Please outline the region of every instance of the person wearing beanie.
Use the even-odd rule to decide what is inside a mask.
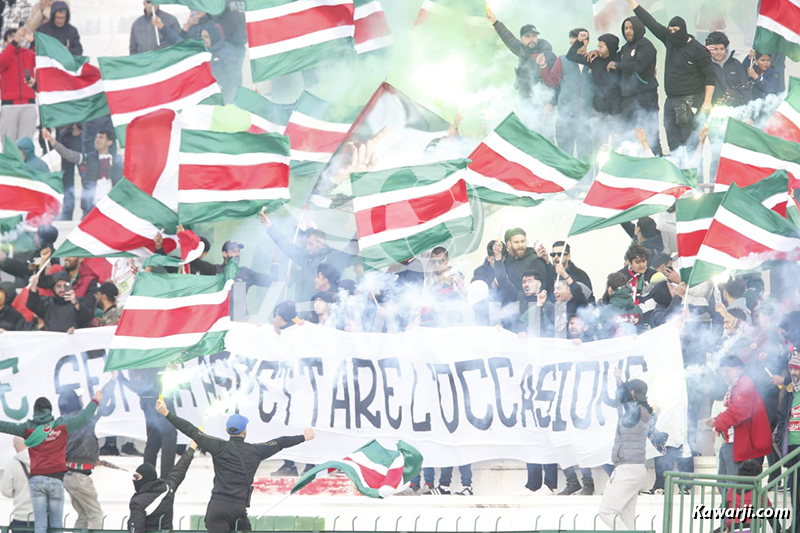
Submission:
[[[609,62],[618,61],[619,38],[612,34],[608,33],[598,37],[596,49],[588,52],[588,33],[585,42],[579,39],[574,42],[566,55],[566,59],[575,63],[586,66],[591,73],[594,85],[592,109],[603,118],[614,117],[620,114],[622,97],[621,88],[621,73],[619,69],[608,69]]]
[[[31,311],[44,320],[46,331],[71,332],[75,329],[87,326],[93,318],[93,308],[83,304],[77,299],[75,291],[70,285],[70,276],[66,271],[60,270],[51,277],[53,283],[52,288],[54,295],[50,297],[40,297],[38,287],[39,275],[31,276],[28,297],[26,305]]]
[[[637,501],[639,492],[644,489],[647,482],[646,455],[646,442],[649,438],[656,447],[664,447],[669,435],[652,427],[653,409],[649,404],[647,398],[648,384],[640,379],[632,379],[626,382],[622,382],[622,368],[615,368],[616,392],[616,403],[619,415],[612,453],[614,468],[600,503],[599,516],[610,528],[634,529]]]
[[[133,475],[133,483],[135,491],[129,503],[130,517],[128,523],[128,532],[133,533],[142,533],[155,530],[173,530],[173,509],[175,493],[185,478],[187,472],[192,461],[198,444],[192,440],[184,453],[166,478],[159,478],[154,466],[148,463],[144,463],[138,467]]]
[[[66,451],[67,472],[64,477],[64,488],[70,495],[72,505],[78,515],[74,527],[78,529],[103,529],[103,513],[91,475],[94,468],[99,464],[99,442],[94,430],[100,417],[110,415],[114,408],[108,401],[98,407],[96,415],[92,416],[89,422],[69,433]],[[61,415],[68,418],[79,415],[83,408],[82,402],[74,389],[69,389],[58,396],[58,404]],[[102,388],[103,397],[111,398],[117,380],[112,379]]]
[[[228,533],[235,530],[250,530],[251,526],[247,513],[253,490],[254,477],[262,461],[285,449],[313,439],[315,435],[312,428],[306,428],[303,435],[279,437],[261,444],[246,443],[248,419],[238,413],[230,416],[226,424],[228,440],[213,437],[206,434],[189,422],[169,411],[165,403],[158,399],[155,407],[157,412],[163,416],[182,433],[197,443],[198,447],[212,456],[214,471],[214,483],[205,517],[206,529],[211,533]]]
[[[792,346],[788,363],[788,370],[791,381],[784,389],[781,395],[778,411],[777,424],[774,434],[774,447],[783,458],[800,447],[800,355]],[[792,498],[793,509],[797,509],[798,501],[798,491],[794,491]],[[800,519],[795,513],[794,522],[794,531],[800,531]],[[788,469],[797,463],[799,459],[795,458],[783,465]]]
[[[656,21],[648,11],[635,0],[627,0],[636,15],[653,35],[665,45],[666,51],[664,74],[665,91],[667,96],[664,106],[664,124],[669,148],[671,152],[686,144],[699,130],[701,120],[695,118],[697,114],[705,115],[704,121],[710,115],[713,95],[716,87],[716,78],[709,51],[705,46],[688,33],[685,20],[678,16],[672,18],[667,27]]]
[[[46,533],[49,528],[63,528],[64,477],[67,471],[66,451],[69,434],[86,425],[94,414],[103,396],[103,390],[98,390],[87,406],[77,416],[55,418],[52,414],[52,404],[47,398],[41,397],[34,402],[32,419],[21,423],[0,421],[0,433],[15,435],[24,438],[30,457],[30,486],[35,526],[34,533]]]
[[[710,51],[713,66],[716,77],[716,86],[712,100],[712,104],[719,104],[731,107],[738,107],[748,102],[751,98],[751,92],[746,70],[740,61],[734,57],[734,51],[728,49],[730,43],[726,34],[720,31],[712,31],[705,40],[706,48]]]
[[[762,458],[772,451],[772,435],[763,399],[750,378],[744,371],[744,363],[738,355],[726,355],[720,360],[719,367],[728,387],[724,400],[725,410],[716,417],[706,419],[705,424],[724,437],[724,443],[720,449],[718,471],[720,475],[738,475],[741,462],[751,459]]]
[[[98,321],[100,326],[115,325],[119,322],[121,315],[121,311],[116,304],[116,299],[119,293],[117,286],[112,282],[105,282],[97,289],[97,306],[103,313],[103,317]]]
[[[502,41],[509,50],[519,58],[519,64],[516,70],[516,80],[515,87],[523,99],[530,99],[535,96],[535,90],[539,85],[544,86],[541,70],[545,68],[552,68],[557,59],[549,42],[539,37],[539,33],[535,26],[531,24],[523,25],[520,30],[520,35],[518,39],[502,22],[501,23],[487,6],[486,11],[487,17]],[[552,108],[554,101],[550,101],[548,105]]]

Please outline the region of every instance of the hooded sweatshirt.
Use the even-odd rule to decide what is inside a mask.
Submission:
[[[716,77],[712,64],[710,53],[707,48],[688,33],[685,21],[680,17],[673,17],[668,25],[681,28],[677,33],[670,33],[667,27],[657,22],[647,10],[640,5],[634,11],[646,28],[666,46],[666,52],[664,76],[665,90],[668,97],[682,97],[703,94],[706,86],[716,86]]]
[[[66,470],[66,450],[69,433],[85,425],[91,418],[98,406],[97,402],[93,399],[77,416],[54,418],[49,409],[35,410],[32,419],[25,422],[19,423],[0,421],[0,432],[24,437],[29,448],[30,460],[30,476],[40,475],[62,479]]]
[[[242,71],[241,66],[238,62],[238,52],[234,46],[224,38],[218,24],[210,25],[205,28],[209,35],[211,43],[209,50],[212,54],[211,67],[212,74],[219,84],[221,88],[223,97],[225,104],[232,104],[235,99],[239,87],[242,83]]]
[[[29,484],[30,466],[30,458],[28,449],[23,449],[15,455],[13,459],[7,463],[0,481],[0,493],[7,498],[13,498],[13,519],[24,522],[28,522],[32,516],[33,509],[30,494]]]
[[[130,500],[130,517],[127,530],[131,533],[142,533],[146,531],[163,530],[172,530],[173,509],[175,492],[185,478],[186,473],[193,459],[195,449],[188,447],[185,452],[166,478],[151,479],[155,476],[155,469],[151,467],[145,470],[141,468],[136,470],[142,475],[141,486],[136,487],[137,482],[133,482],[137,490]]]
[[[55,38],[68,48],[71,53],[76,56],[82,55],[83,51],[78,30],[70,24],[70,8],[65,2],[58,0],[51,5],[51,12],[50,19],[35,31],[40,32]],[[66,22],[63,27],[59,28],[55,24],[56,13],[64,9],[67,13]]]
[[[585,56],[577,52],[582,45],[581,41],[576,41],[572,46],[566,56],[567,59],[573,62],[585,65],[589,68],[593,78],[594,86],[593,108],[596,112],[607,115],[615,115],[620,113],[621,105],[621,69],[613,69],[609,71],[607,67],[610,62],[618,60],[619,39],[611,34],[603,34],[597,40],[605,43],[609,52],[609,57],[605,58],[597,57],[590,63]]]
[[[632,297],[632,291],[630,285],[625,285],[614,292],[609,299],[608,303],[600,309],[600,319],[603,338],[608,338],[616,336],[619,328],[624,328],[626,334],[630,334],[635,333],[642,319],[642,314],[640,309],[635,304]]]
[[[17,310],[12,307],[13,302],[16,296],[16,290],[12,282],[1,282],[0,289],[5,295],[5,303],[0,309],[0,329],[8,331],[21,331],[26,330],[26,322],[24,318]]]
[[[26,165],[38,172],[51,172],[45,162],[36,156],[33,141],[28,137],[23,137],[17,141],[16,145],[24,155]]]
[[[657,52],[653,44],[645,37],[646,31],[644,24],[636,16],[625,19],[622,25],[622,34],[624,38],[624,28],[626,22],[631,22],[634,31],[633,38],[630,42],[625,42],[620,51],[618,67],[621,71],[621,90],[623,98],[633,96],[644,91],[656,91],[658,86],[655,75]]]

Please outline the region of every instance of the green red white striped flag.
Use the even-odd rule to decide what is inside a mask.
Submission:
[[[224,11],[226,3],[225,0],[153,0],[152,4],[159,5],[182,5],[187,7],[191,10],[205,13],[209,15],[220,15]]]
[[[47,173],[37,172],[23,162],[18,149],[7,136],[4,140],[4,147],[6,152],[0,155],[0,219],[15,219],[19,217],[31,218],[58,214],[63,200],[63,182],[61,173]],[[11,225],[14,220],[9,220],[4,225]]]
[[[105,364],[105,372],[134,368],[162,367],[201,356],[222,352],[225,348],[225,337],[230,325],[230,292],[238,267],[234,260],[227,265],[225,273],[215,276],[189,276],[181,274],[157,274],[146,272],[139,272],[115,332]]]
[[[676,204],[677,238],[679,261],[682,280],[690,279],[691,270],[697,254],[711,224],[717,209],[725,196],[725,192],[717,192],[691,198],[677,199]],[[767,208],[787,218],[789,209],[794,206],[796,212],[796,203],[789,193],[789,177],[787,171],[781,170],[743,189],[747,194]]]
[[[36,33],[36,72],[38,95],[38,101],[42,125],[46,127],[58,127],[78,122],[82,122],[110,114],[99,69],[89,63],[89,58],[72,55],[67,48],[56,39],[41,33]]]
[[[579,208],[569,234],[571,236],[641,218],[665,211],[685,192],[695,186],[684,173],[668,160],[661,158],[637,158],[611,152],[608,160],[596,177],[585,199]]]
[[[244,218],[257,214],[265,206],[271,212],[289,199],[289,138],[273,133],[256,134],[247,132],[222,132],[185,129],[181,133],[179,176],[179,204],[178,211],[181,224],[186,224]]]
[[[251,90],[244,87],[239,87],[234,103],[236,107],[249,112],[251,125],[247,131],[254,133],[277,133],[284,134],[291,114],[296,106],[296,103],[288,104],[278,104]]]
[[[142,268],[146,268],[149,266],[159,266],[178,267],[185,266],[185,268],[181,273],[189,273],[187,265],[196,259],[200,258],[205,250],[205,246],[199,237],[192,230],[185,230],[177,232],[177,240],[179,244],[180,257],[168,255],[154,254],[143,261]]]
[[[154,253],[155,249],[154,239],[161,229],[165,230],[163,247],[166,253],[170,253],[178,244],[174,236],[178,222],[177,215],[170,209],[156,199],[142,191],[126,179],[122,179],[92,210],[69,235],[66,240],[56,251],[54,255],[58,257],[148,257]]]
[[[354,9],[353,0],[248,0],[245,4],[245,17],[247,25],[249,53],[254,83],[263,81],[308,68],[326,61],[340,59],[354,49]]]
[[[743,188],[751,185],[780,169],[786,169],[792,178],[800,179],[800,144],[781,139],[734,119],[728,121],[714,187],[715,192],[725,191],[733,182]]]
[[[364,264],[376,270],[402,261],[473,231],[474,221],[469,203],[464,173],[468,160],[462,159],[431,164],[362,173],[353,173],[351,177],[356,224],[359,246]]]
[[[295,484],[291,492],[293,494],[301,490],[315,479],[335,470],[339,470],[348,476],[362,494],[374,498],[385,498],[397,492],[402,486],[415,478],[421,472],[423,457],[417,449],[402,441],[397,441],[396,450],[385,449],[375,439],[341,460],[323,463],[304,473]]]
[[[354,33],[355,49],[358,54],[362,54],[389,47],[393,44],[393,39],[385,13],[379,0],[353,0],[355,8],[354,15]]]
[[[317,176],[325,166],[345,139],[353,123],[358,117],[363,108],[336,104],[321,99],[304,90],[301,95],[289,119],[285,132],[291,143],[292,175],[300,177]]]
[[[178,111],[199,103],[214,94],[219,93],[220,89],[210,70],[211,53],[206,51],[201,40],[186,40],[168,48],[125,57],[100,58],[99,62],[112,119],[122,145],[125,140],[125,127],[136,118],[157,110],[166,109]]]
[[[768,269],[777,261],[797,261],[800,257],[800,228],[773,211],[765,207],[734,184],[728,190],[716,213],[703,243],[698,252],[689,283],[691,287],[725,274],[735,275],[751,271]]]
[[[540,135],[526,127],[513,112],[469,155],[470,162],[466,176],[467,183],[475,187],[475,193],[483,202],[504,205],[535,206],[544,200],[543,194],[561,192],[571,188],[589,171],[590,165],[570,156]]]
[[[795,61],[800,61],[800,6],[795,0],[760,0],[756,32],[754,42],[754,48],[760,52],[769,54],[777,52],[785,54]]]
[[[765,132],[779,138],[796,143],[800,142],[800,89],[794,88],[791,89],[784,100],[770,118],[767,124],[764,128]]]

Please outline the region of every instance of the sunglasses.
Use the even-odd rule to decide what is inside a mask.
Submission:
[[[551,252],[550,255],[551,258],[559,257],[563,254],[560,253]],[[565,256],[569,256],[570,255],[569,252],[564,252],[563,255]]]

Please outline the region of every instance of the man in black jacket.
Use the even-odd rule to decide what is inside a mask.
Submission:
[[[39,275],[30,276],[30,288],[26,305],[31,311],[44,320],[46,331],[71,332],[75,329],[87,326],[93,317],[93,309],[80,303],[72,289],[66,290],[69,283],[69,275],[64,271],[60,271],[52,276],[54,296],[42,298],[38,292]]]
[[[609,33],[599,36],[596,50],[591,51],[584,55],[578,52],[582,48],[588,46],[588,42],[577,40],[573,43],[566,56],[568,60],[587,66],[590,70],[594,83],[593,110],[604,117],[620,115],[622,98],[621,87],[621,73],[619,68],[609,69],[608,65],[613,61],[617,61],[619,48],[619,38]]]
[[[751,97],[750,85],[746,70],[740,61],[734,57],[734,51],[729,50],[729,40],[725,33],[719,31],[715,31],[710,33],[706,39],[705,44],[711,55],[712,63],[716,77],[716,86],[713,97],[712,102],[732,107],[738,107],[750,101]]]
[[[549,42],[539,38],[539,33],[534,25],[528,24],[521,27],[519,40],[514,36],[502,22],[498,21],[496,17],[487,7],[486,11],[488,20],[490,21],[506,47],[519,58],[519,65],[516,71],[516,86],[522,98],[529,99],[534,96],[536,86],[544,86],[540,71],[541,68],[552,68],[557,59]],[[551,109],[555,99],[554,93],[548,104]]]
[[[254,477],[261,462],[284,449],[314,439],[314,431],[310,428],[306,428],[303,435],[283,437],[261,444],[252,444],[244,442],[248,420],[244,416],[237,414],[230,416],[226,424],[229,437],[228,441],[207,435],[187,421],[178,417],[167,409],[166,405],[160,400],[156,402],[156,410],[180,431],[196,442],[201,449],[212,455],[214,470],[214,485],[205,518],[206,527],[209,533],[228,533],[232,531],[251,530],[251,525],[247,515]]]
[[[545,261],[538,256],[534,248],[528,247],[526,232],[521,228],[514,228],[506,231],[504,238],[508,252],[504,260],[504,265],[509,279],[516,290],[522,291],[522,273],[528,271],[534,271],[539,273],[542,280],[545,280],[545,284],[544,289],[551,293],[552,286],[547,285],[547,270]]]
[[[621,91],[622,97],[621,110],[623,119],[631,129],[636,126],[644,128],[649,139],[653,139],[652,150],[655,156],[662,155],[658,126],[658,115],[659,111],[656,74],[657,51],[652,43],[645,36],[646,28],[636,16],[623,20],[622,32],[626,42],[621,49],[617,61],[612,61],[607,65],[609,70],[619,69],[621,73]]]
[[[50,19],[46,22],[38,27],[36,31],[55,38],[63,44],[73,55],[78,56],[82,55],[83,51],[78,30],[70,24],[70,9],[66,2],[60,1],[54,1],[51,6],[51,12]]]
[[[552,251],[548,254],[543,245],[537,250],[538,255],[547,263],[547,286],[554,286],[556,278],[567,279],[568,283],[573,280],[583,284],[591,291],[593,290],[591,281],[587,273],[575,265],[571,260],[571,253],[570,246],[563,241],[556,241],[552,246]],[[593,305],[596,302],[592,292],[586,300]],[[563,272],[568,276],[559,275],[558,268],[560,264],[563,268]]]
[[[698,113],[706,116],[710,115],[716,79],[709,51],[688,32],[684,19],[677,16],[671,19],[667,28],[656,21],[649,12],[635,0],[627,0],[640,20],[666,47],[664,79],[667,98],[665,102],[664,123],[669,150],[674,151],[686,143],[701,124],[694,117]]]
[[[26,322],[23,316],[15,309],[12,306],[13,301],[17,294],[13,284],[9,282],[2,282],[0,285],[0,333],[7,331],[22,331],[26,329]]]
[[[150,463],[144,463],[137,468],[133,476],[133,483],[136,490],[129,503],[130,517],[128,523],[128,532],[133,533],[142,533],[155,530],[172,530],[173,508],[175,493],[178,488],[185,478],[186,473],[193,459],[197,443],[192,441],[178,462],[166,478],[159,478],[155,469]],[[155,503],[156,507],[152,508]]]

